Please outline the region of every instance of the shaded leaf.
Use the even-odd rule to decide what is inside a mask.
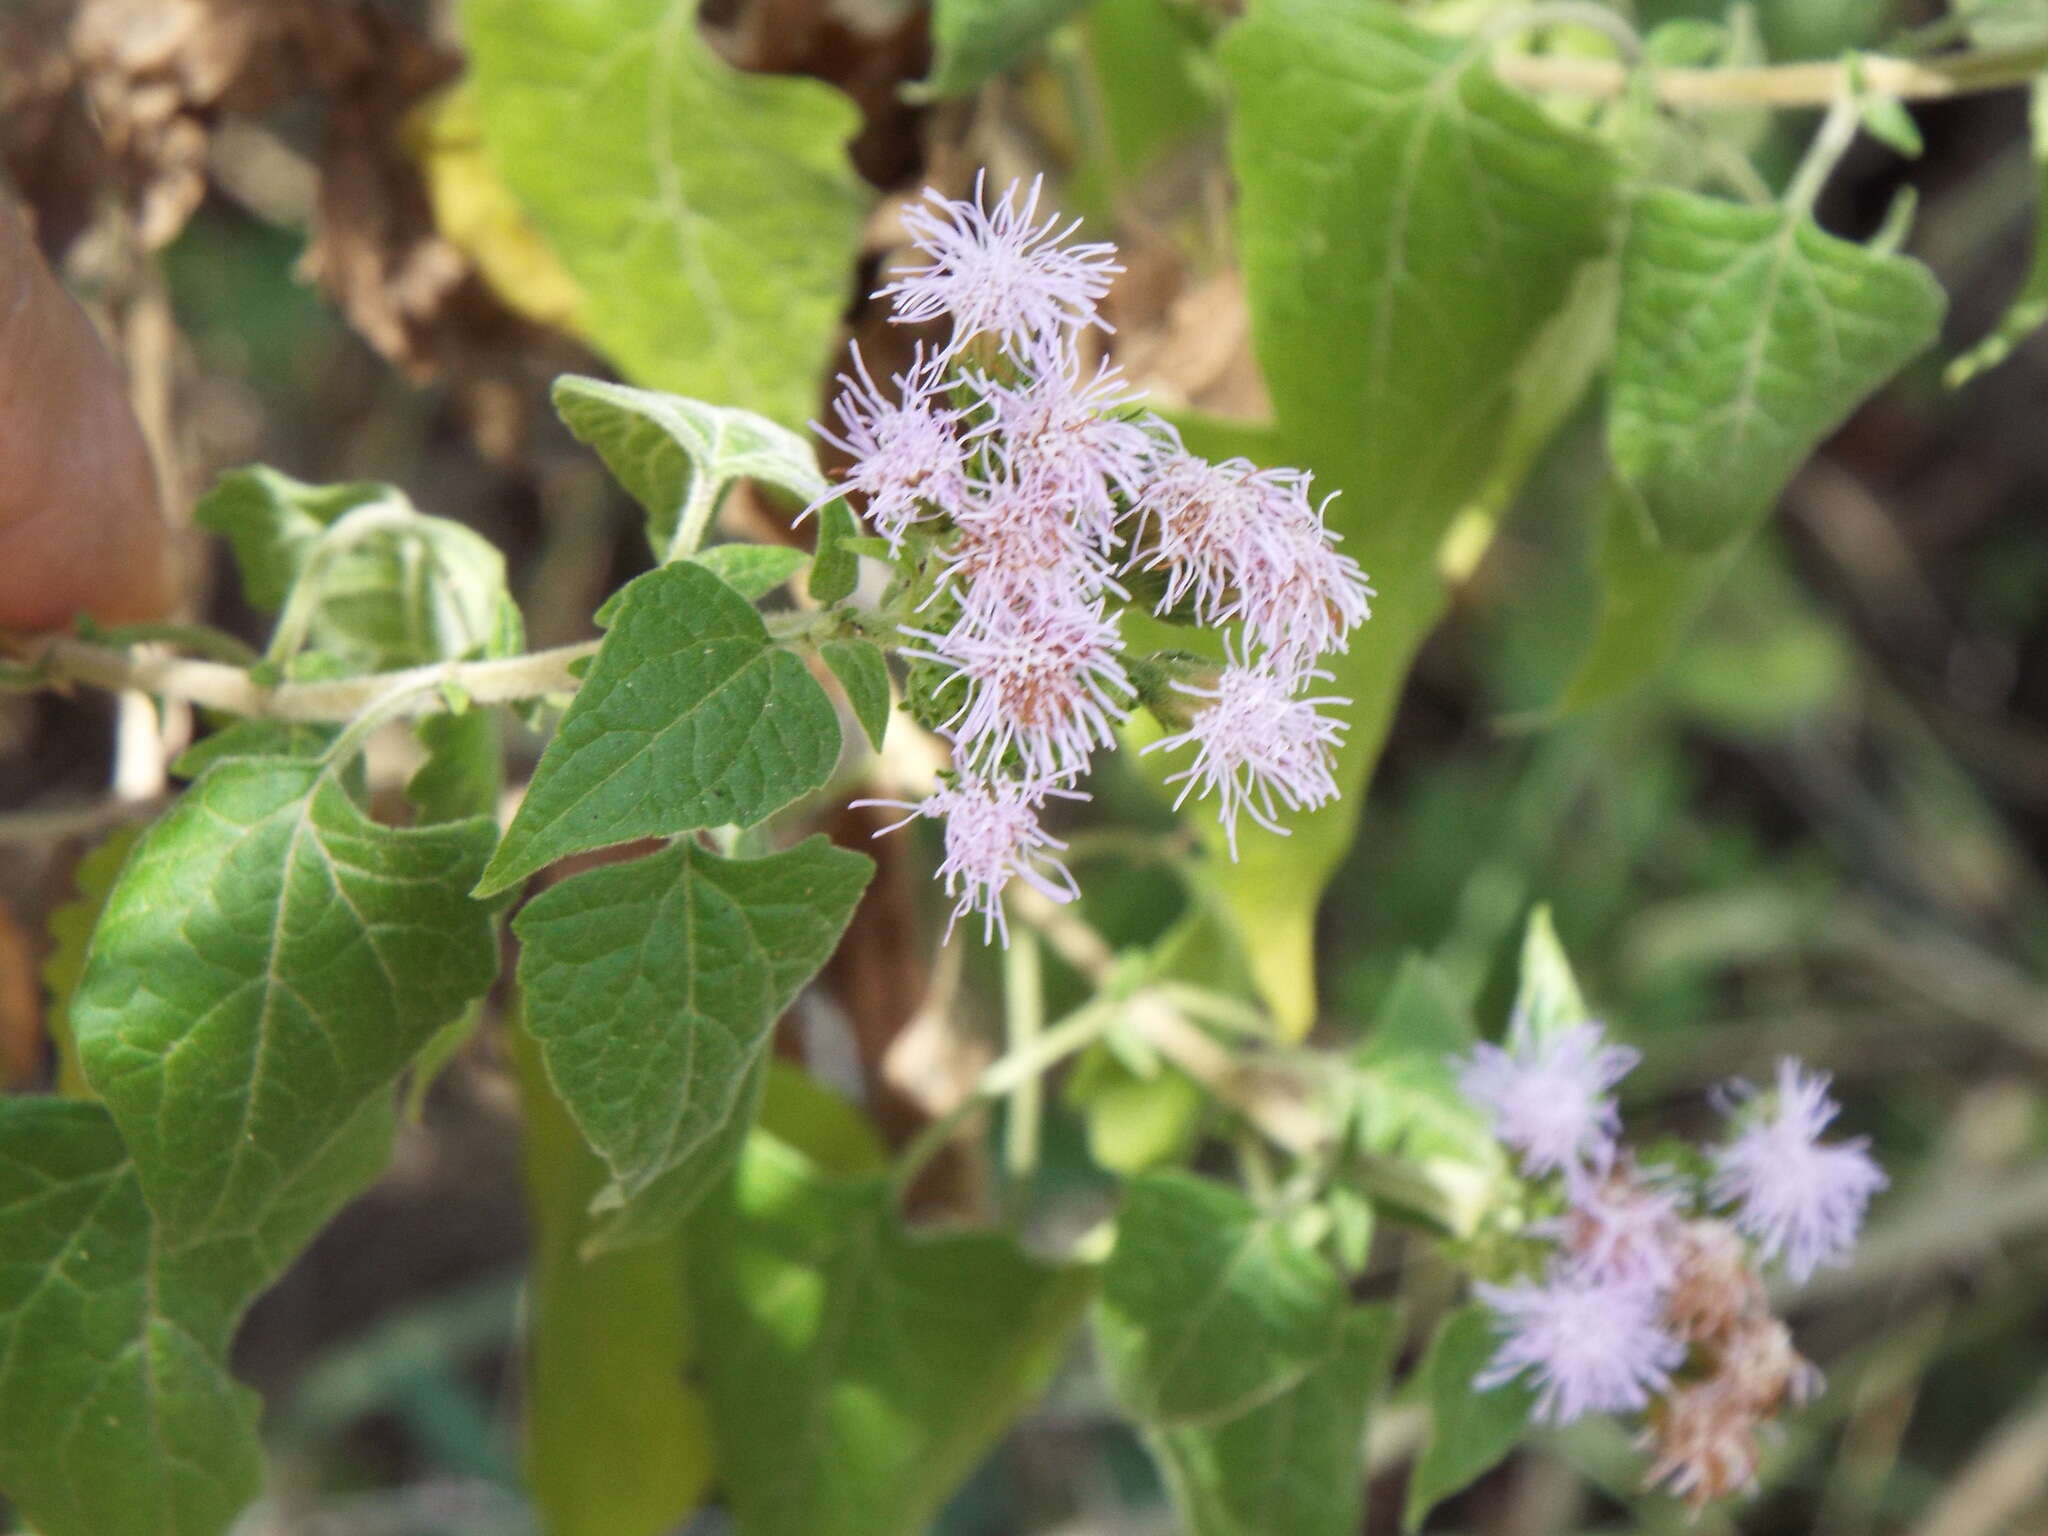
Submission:
[[[883,745],[892,705],[891,687],[885,657],[878,646],[861,638],[828,641],[819,648],[822,658],[840,684],[862,730],[872,747],[879,752]]]
[[[153,1244],[153,1223],[119,1133],[101,1105],[16,1097],[0,1103],[0,1359],[0,1487],[43,1536],[219,1536],[258,1492],[263,1474],[256,1397],[230,1380],[223,1363],[230,1330],[250,1294],[244,1275],[218,1275],[200,1253],[166,1257]]]
[[[479,895],[501,890],[567,853],[723,824],[752,825],[828,779],[841,747],[838,719],[829,699],[796,656],[772,644],[761,618],[745,600],[701,566],[685,561],[641,575],[618,594],[609,631],[536,771],[526,796],[479,888]]]
[[[1666,187],[1643,192],[1632,212],[1623,254],[1623,287],[1609,411],[1608,442],[1617,471],[1637,494],[1659,539],[1703,555],[1752,530],[1769,511],[1794,470],[1854,407],[1935,338],[1944,306],[1941,290],[1923,266],[1902,256],[1877,253],[1825,234],[1803,212],[1730,203]]]
[[[1518,1380],[1488,1391],[1475,1391],[1472,1381],[1491,1359],[1498,1343],[1487,1308],[1474,1304],[1450,1313],[1443,1321],[1419,1370],[1430,1414],[1429,1436],[1408,1485],[1403,1520],[1404,1531],[1418,1531],[1434,1506],[1465,1487],[1501,1461],[1526,1435],[1535,1392]]]
[[[934,0],[930,24],[933,52],[931,74],[910,93],[922,99],[963,94],[1025,58],[1060,24],[1087,5],[1090,0]]]
[[[638,501],[648,516],[648,538],[658,558],[666,558],[683,510],[694,494],[716,495],[719,488],[740,477],[781,488],[807,505],[829,492],[809,440],[753,412],[574,375],[557,378],[551,393],[557,412],[577,438],[597,451],[620,484]]]
[[[50,947],[39,974],[48,998],[45,1023],[58,1055],[58,1091],[73,1097],[90,1094],[79,1063],[69,1015],[71,1001],[85,968],[91,939],[105,901],[127,857],[145,829],[140,823],[116,829],[79,860],[72,875],[73,897],[53,910],[48,920]]]
[[[535,1042],[522,1033],[515,1036],[525,1137],[526,1192],[535,1233],[525,1371],[526,1477],[547,1530],[555,1536],[665,1536],[685,1521],[709,1488],[713,1470],[705,1403],[684,1375],[693,1340],[680,1246],[647,1244],[627,1252],[591,1254],[589,1203],[612,1177],[604,1162],[589,1150],[546,1077]]]
[[[860,121],[852,102],[820,81],[745,73],[720,60],[698,32],[696,0],[465,0],[460,15],[487,146],[494,164],[588,298],[580,317],[588,338],[640,384],[733,403],[791,424],[803,421],[812,406],[814,382],[839,322],[867,199],[845,150]]]
[[[946,1498],[1051,1374],[1094,1281],[1090,1270],[1036,1264],[1007,1237],[991,1233],[917,1237],[902,1229],[885,1177],[831,1177],[771,1137],[753,1139],[729,1197],[706,1205],[690,1227],[691,1289],[701,1323],[699,1363],[712,1418],[720,1475],[740,1530],[748,1536],[919,1536]]]
[[[511,654],[520,648],[518,616],[507,597],[503,556],[489,541],[459,523],[419,513],[398,488],[371,481],[312,487],[262,465],[228,472],[195,507],[194,520],[230,539],[250,602],[303,625],[297,640],[338,657],[349,667],[373,672],[462,656]]]
[[[593,1211],[618,1212],[594,1236],[601,1247],[646,1239],[672,1226],[736,1156],[757,1104],[764,1050],[774,1021],[834,949],[874,869],[870,860],[819,839],[752,861],[724,859],[687,841],[643,859],[589,870],[550,888],[525,907],[513,925],[522,945],[519,973],[530,1028],[569,1114],[612,1171],[613,1179],[595,1198]]]
[[[449,711],[424,716],[414,729],[428,757],[406,784],[406,794],[425,823],[456,821],[475,816],[495,816],[503,785],[503,747],[499,716],[494,710],[472,706],[459,712]]]
[[[1368,1413],[1384,1379],[1400,1336],[1398,1312],[1391,1306],[1354,1309],[1346,1315],[1332,1351],[1292,1388],[1249,1412],[1216,1425],[1165,1429],[1148,1435],[1188,1536],[1357,1536],[1363,1518],[1364,1440]]]
[[[1297,1243],[1281,1221],[1264,1216],[1238,1193],[1211,1181],[1175,1171],[1144,1175],[1129,1182],[1093,1319],[1110,1381],[1125,1410],[1146,1424],[1160,1426],[1234,1418],[1289,1391],[1335,1347],[1344,1312],[1343,1287],[1325,1261]]]
[[[1415,650],[1443,610],[1437,550],[1460,509],[1505,495],[1504,465],[1529,453],[1530,421],[1552,421],[1582,390],[1606,332],[1602,292],[1579,281],[1609,246],[1617,173],[1610,151],[1497,81],[1481,49],[1419,28],[1393,7],[1351,0],[1256,0],[1221,48],[1234,99],[1229,153],[1241,193],[1237,217],[1257,349],[1278,421],[1262,441],[1233,431],[1231,448],[1269,464],[1299,463],[1318,472],[1318,491],[1341,491],[1329,518],[1378,587],[1373,618],[1345,655],[1332,659],[1333,691],[1353,699],[1350,736],[1336,768],[1343,798],[1290,822],[1293,835],[1240,834],[1242,861],[1217,876],[1244,931],[1260,986],[1287,1033],[1300,1033],[1311,1019],[1313,914],[1323,885],[1350,844],[1360,798]],[[1190,445],[1205,452],[1209,435],[1191,428]]]
[[[254,1263],[304,1238],[380,1159],[390,1120],[390,1089],[415,1051],[490,985],[498,960],[489,911],[466,896],[490,847],[494,828],[485,820],[398,830],[371,823],[319,765],[275,758],[226,760],[211,767],[133,851],[106,905],[71,1014],[84,1071],[118,1121],[166,1240],[184,1247],[204,1237],[246,1246]]]

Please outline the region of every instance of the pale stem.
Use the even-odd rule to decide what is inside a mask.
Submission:
[[[596,652],[599,642],[591,641],[504,659],[439,663],[357,678],[264,686],[242,669],[222,663],[129,651],[62,636],[15,642],[31,664],[41,669],[51,684],[79,683],[114,691],[132,688],[154,696],[245,717],[309,723],[348,723],[395,688],[414,696],[410,712],[427,713],[446,707],[437,690],[449,684],[478,705],[508,703],[575,691],[579,682],[570,666]]]
[[[693,556],[699,550],[708,531],[722,491],[730,482],[698,471],[693,477],[689,493],[665,555],[665,560],[670,563]]]
[[[1652,93],[1661,104],[1674,107],[1733,106],[1745,105],[1787,108],[1821,108],[1852,92],[1849,67],[1838,61],[1816,61],[1765,66],[1664,68],[1649,72]],[[1861,57],[1857,67],[1868,91],[1907,100],[1932,100],[2027,85],[2048,66],[2048,43],[2005,49],[1991,49],[1918,59],[1878,55]],[[1494,69],[1503,80],[1525,90],[1599,98],[1619,97],[1628,90],[1632,69],[1619,61],[1510,55],[1495,58]]]
[[[1833,170],[1854,142],[1860,123],[1860,113],[1854,96],[1846,92],[1831,102],[1811,146],[1787,187],[1783,203],[1787,212],[1796,218],[1810,213]]]
[[[1013,1056],[1029,1050],[1045,1029],[1041,951],[1037,937],[1028,927],[1017,932],[1004,952],[1003,967],[1007,1052]],[[1005,1167],[1014,1180],[1028,1179],[1037,1164],[1043,1110],[1042,1077],[1034,1073],[1020,1078],[1010,1092],[1005,1127]]]

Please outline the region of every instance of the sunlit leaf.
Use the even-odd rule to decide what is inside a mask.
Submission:
[[[719,58],[699,32],[697,0],[464,0],[460,14],[487,149],[495,166],[586,295],[581,327],[592,342],[640,384],[730,403],[795,425],[813,410],[815,381],[844,307],[867,197],[845,152],[860,117],[847,97],[817,80],[744,73]]]
[[[1094,1283],[1091,1270],[1035,1263],[1009,1237],[987,1232],[921,1237],[903,1230],[888,1180],[883,1176],[833,1177],[771,1137],[751,1142],[730,1195],[706,1206],[690,1224],[692,1293],[700,1319],[699,1369],[712,1416],[720,1476],[739,1530],[751,1536],[921,1536],[947,1496],[1049,1377]]]
[[[1288,1033],[1304,1030],[1314,1010],[1309,954],[1320,888],[1351,842],[1360,799],[1414,652],[1443,609],[1437,549],[1456,514],[1478,498],[1499,499],[1503,463],[1528,452],[1529,420],[1554,420],[1583,387],[1605,331],[1600,291],[1579,278],[1609,247],[1617,172],[1609,151],[1495,80],[1482,49],[1419,28],[1392,7],[1352,0],[1256,0],[1221,50],[1234,98],[1230,156],[1241,192],[1238,223],[1258,354],[1278,418],[1274,433],[1248,449],[1240,432],[1233,446],[1268,463],[1300,463],[1317,471],[1319,491],[1342,491],[1330,519],[1379,589],[1372,619],[1334,663],[1331,691],[1352,698],[1350,738],[1338,764],[1341,800],[1292,822],[1293,836],[1241,835],[1243,861],[1218,875],[1245,931],[1261,987]],[[1524,365],[1540,355],[1548,377],[1523,374]]]

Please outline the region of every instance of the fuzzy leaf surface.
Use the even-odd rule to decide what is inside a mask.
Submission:
[[[342,661],[347,669],[378,671],[471,655],[509,655],[521,649],[520,622],[507,593],[503,555],[493,544],[460,523],[418,512],[400,489],[377,481],[311,486],[262,465],[228,472],[195,507],[194,520],[230,539],[250,603],[269,611],[282,610],[300,582],[313,584],[305,643]]]
[[[953,1490],[1048,1379],[1086,1302],[1094,1277],[1088,1268],[1047,1266],[1029,1259],[1008,1236],[981,1232],[922,1237],[903,1230],[886,1176],[832,1176],[773,1137],[755,1137],[728,1196],[705,1205],[691,1224],[692,1295],[700,1325],[699,1358],[721,1472],[738,1528],[749,1536],[919,1536]]]
[[[1335,1271],[1232,1189],[1188,1174],[1161,1171],[1128,1182],[1113,1253],[1106,1265],[1093,1319],[1113,1390],[1128,1412],[1154,1427],[1228,1420],[1292,1390],[1336,1345],[1344,1314],[1344,1292]]]
[[[860,116],[844,94],[816,80],[741,72],[721,59],[699,33],[697,0],[464,0],[460,17],[487,148],[495,165],[585,294],[579,320],[587,337],[637,383],[741,406],[793,425],[813,409],[812,385],[839,323],[868,199],[846,153]]]
[[[1622,291],[1608,426],[1609,447],[1618,472],[1638,495],[1659,537],[1690,553],[1705,554],[1750,531],[1766,516],[1796,468],[1863,399],[1935,339],[1945,305],[1941,290],[1923,266],[1905,257],[1876,252],[1825,234],[1804,214],[1732,203],[1670,188],[1652,188],[1634,206],[1623,251]]]
[[[243,1245],[252,1265],[263,1268],[325,1218],[381,1154],[392,1086],[414,1053],[488,987],[498,964],[490,911],[467,896],[490,848],[494,828],[482,818],[413,830],[384,827],[367,820],[332,776],[315,763],[271,758],[224,760],[213,765],[133,851],[106,905],[71,1015],[84,1073],[119,1123],[165,1241],[183,1248],[203,1239]]]
[[[782,489],[806,505],[829,492],[808,439],[755,412],[575,375],[557,378],[551,393],[557,413],[578,439],[595,450],[647,514],[649,540],[658,556],[665,555],[692,489],[705,480],[717,485],[743,478]]]
[[[487,895],[570,853],[727,823],[749,826],[828,780],[840,749],[840,730],[832,702],[796,656],[772,644],[763,621],[748,603],[703,566],[681,561],[640,576],[615,596],[610,629],[545,754],[478,892]]]
[[[1368,1415],[1399,1341],[1399,1320],[1395,1308],[1384,1306],[1354,1309],[1345,1316],[1334,1348],[1293,1387],[1246,1413],[1223,1422],[1153,1431],[1148,1437],[1188,1536],[1356,1536],[1363,1519],[1363,1446]]]
[[[724,859],[686,841],[644,859],[587,870],[530,901],[516,921],[528,1023],[564,1107],[611,1170],[612,1182],[595,1197],[593,1212],[616,1212],[596,1236],[600,1247],[647,1239],[673,1226],[736,1155],[758,1100],[764,1053],[775,1020],[834,949],[874,870],[871,861],[816,836],[795,848],[760,859]]]

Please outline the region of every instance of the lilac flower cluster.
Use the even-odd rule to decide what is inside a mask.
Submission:
[[[1788,1329],[1771,1312],[1759,1266],[1775,1261],[1795,1283],[1852,1252],[1869,1201],[1887,1182],[1862,1141],[1821,1141],[1838,1112],[1824,1075],[1784,1059],[1769,1093],[1739,1084],[1721,1100],[1732,1120],[1729,1137],[1705,1153],[1710,1172],[1692,1181],[1670,1168],[1642,1168],[1618,1142],[1619,1114],[1612,1090],[1639,1059],[1631,1049],[1606,1043],[1600,1025],[1588,1021],[1539,1036],[1518,1016],[1504,1046],[1482,1045],[1460,1063],[1460,1090],[1489,1113],[1496,1136],[1517,1153],[1524,1175],[1551,1182],[1560,1211],[1532,1229],[1550,1245],[1542,1277],[1475,1288],[1496,1316],[1502,1343],[1474,1384],[1486,1389],[1525,1375],[1536,1389],[1535,1417],[1559,1425],[1591,1413],[1644,1414],[1643,1444],[1653,1453],[1648,1479],[1698,1504],[1754,1485],[1759,1430],[1783,1408],[1818,1391],[1820,1374],[1794,1350]]]
[[[1089,330],[1110,331],[1097,309],[1119,267],[1113,245],[1073,243],[1077,225],[1041,213],[1038,180],[987,202],[980,179],[970,201],[930,193],[904,220],[922,264],[898,271],[880,291],[900,323],[949,322],[950,338],[881,387],[857,351],[821,436],[852,460],[841,479],[894,552],[918,603],[904,655],[939,669],[937,730],[950,742],[953,766],[943,787],[920,802],[881,802],[946,824],[942,878],[960,916],[981,912],[985,939],[1005,928],[1000,892],[1015,877],[1057,901],[1075,893],[1037,814],[1052,797],[1085,798],[1074,786],[1141,701],[1176,728],[1146,750],[1194,749],[1191,764],[1172,775],[1182,800],[1214,793],[1233,858],[1239,814],[1279,833],[1281,813],[1317,807],[1339,793],[1330,761],[1343,727],[1321,711],[1349,701],[1314,691],[1321,659],[1369,615],[1370,588],[1355,562],[1338,552],[1304,473],[1196,457],[1161,418],[1145,413],[1115,367],[1086,361],[1080,343]],[[1118,620],[1138,575],[1164,583],[1155,608],[1229,633],[1227,662],[1140,690]]]

